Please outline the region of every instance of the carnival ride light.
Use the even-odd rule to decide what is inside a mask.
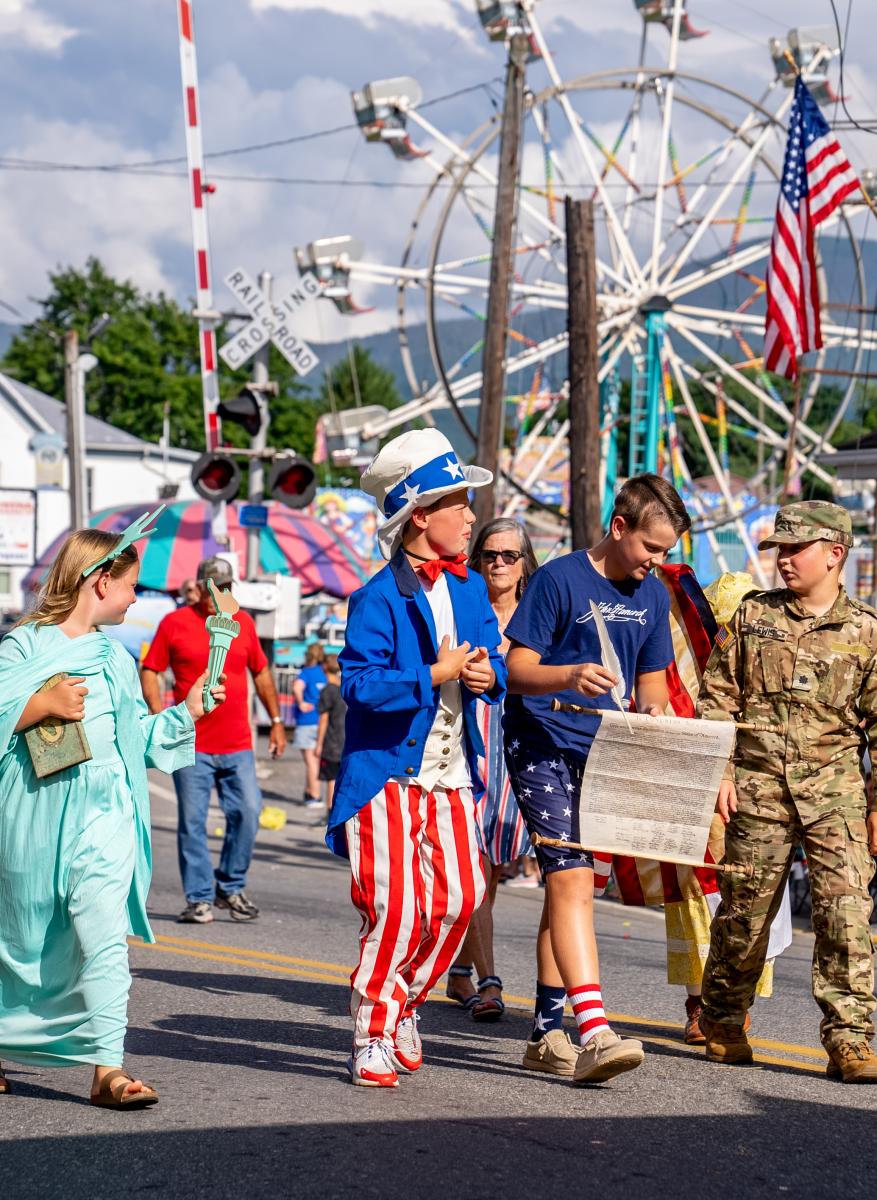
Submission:
[[[416,108],[422,98],[422,89],[414,78],[406,76],[366,83],[361,90],[351,92],[354,111],[358,123],[367,141],[386,143],[398,159],[409,160],[421,157],[427,152],[418,150],[413,144],[407,131],[407,111]]]
[[[645,23],[661,23],[672,33],[674,9],[675,5],[674,0],[634,0],[635,7]],[[709,31],[695,29],[692,25],[687,11],[687,7],[684,2],[679,34],[680,40],[686,41],[706,36]]]
[[[294,254],[300,274],[309,274],[315,277],[321,285],[323,297],[331,300],[342,314],[354,314],[363,313],[371,310],[356,303],[351,295],[350,286],[351,261],[362,259],[363,249],[360,241],[348,235],[342,235],[310,242],[304,248],[295,247]]]

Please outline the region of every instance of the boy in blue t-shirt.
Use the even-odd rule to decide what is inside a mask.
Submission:
[[[512,786],[531,834],[579,843],[578,805],[585,763],[600,717],[552,711],[552,699],[602,708],[616,708],[608,692],[617,680],[602,666],[599,640],[590,609],[592,599],[602,612],[625,679],[625,701],[634,693],[639,712],[662,715],[669,700],[665,672],[673,657],[667,589],[650,574],[691,524],[679,493],[661,477],[647,474],[631,478],[619,491],[606,536],[594,547],[550,562],[535,572],[506,631],[511,643],[508,659],[509,687],[504,720],[505,750]],[[541,845],[535,850],[547,886],[537,946],[537,1000],[535,1025],[522,1062],[528,1068],[573,1077],[575,1084],[598,1083],[637,1066],[644,1060],[641,1042],[620,1039],[609,1027],[603,1007],[593,918],[594,862],[592,854]],[[581,1049],[575,1048],[561,1027],[566,996],[577,1020]]]

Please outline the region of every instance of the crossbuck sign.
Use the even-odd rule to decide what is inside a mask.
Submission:
[[[253,319],[225,343],[219,351],[220,356],[231,369],[238,369],[257,351],[271,341],[299,375],[307,375],[319,362],[318,357],[291,325],[294,319],[321,295],[321,287],[312,275],[302,275],[298,284],[278,301],[270,301],[244,269],[236,268],[225,277],[225,282],[239,303],[249,311]]]

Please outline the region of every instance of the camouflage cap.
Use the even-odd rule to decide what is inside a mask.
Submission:
[[[848,547],[853,544],[852,525],[849,513],[838,505],[821,501],[802,501],[781,507],[776,514],[774,533],[758,543],[759,551],[780,545],[789,545],[821,540],[838,543]]]

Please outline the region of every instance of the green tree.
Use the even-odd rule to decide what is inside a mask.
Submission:
[[[356,344],[350,350],[349,354],[325,372],[319,388],[319,397],[326,407],[338,411],[369,405],[381,405],[389,409],[399,406],[401,400],[395,378],[391,371],[377,363],[369,351]]]
[[[75,328],[83,338],[98,318],[107,312],[111,322],[90,346],[100,365],[88,376],[86,401],[88,412],[153,443],[161,436],[164,411],[168,405],[171,443],[199,450],[204,445],[198,326],[194,318],[167,295],[142,293],[132,282],[115,280],[96,258],[89,258],[83,270],[67,267],[50,275],[51,292],[40,302],[40,315],[16,335],[3,358],[2,369],[12,376],[64,401],[62,334]],[[279,395],[271,400],[270,444],[312,453],[315,421],[325,405],[313,397],[288,363],[271,347],[270,376],[278,382]],[[223,396],[234,395],[249,378],[248,370],[223,374],[221,389]],[[223,433],[230,444],[244,446],[248,439],[242,429],[227,423]],[[228,334],[222,325],[216,330],[219,344]]]

